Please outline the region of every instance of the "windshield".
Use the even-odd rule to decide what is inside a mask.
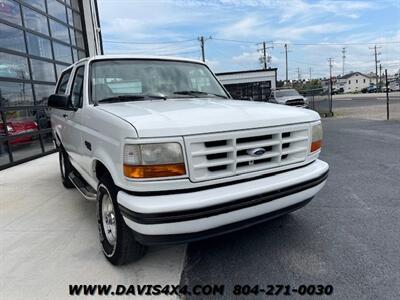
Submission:
[[[299,94],[296,90],[292,89],[287,89],[289,90],[281,90],[275,91],[275,97],[282,97],[295,96],[299,96]]]
[[[134,101],[152,99],[159,99],[191,97],[214,97],[229,98],[224,90],[214,77],[207,67],[201,64],[184,62],[149,60],[124,60],[113,60],[97,61],[92,64],[91,75],[91,88],[92,102],[109,102],[110,100],[123,101]]]

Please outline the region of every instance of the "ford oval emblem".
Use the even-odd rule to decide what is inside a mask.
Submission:
[[[247,154],[254,157],[258,157],[261,156],[266,153],[266,150],[263,148],[253,148],[255,149],[251,149],[247,150]]]

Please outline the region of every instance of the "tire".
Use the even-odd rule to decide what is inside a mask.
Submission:
[[[101,177],[98,187],[97,194],[97,217],[100,242],[105,256],[110,263],[114,265],[121,265],[138,260],[146,253],[146,247],[136,241],[130,228],[125,223],[121,214],[116,200],[117,198],[118,189],[109,175]]]
[[[62,182],[65,188],[69,189],[74,187],[73,183],[71,181],[68,176],[68,175],[72,170],[73,172],[73,168],[69,160],[68,154],[67,154],[63,148],[60,148],[59,153],[59,160],[60,170]]]

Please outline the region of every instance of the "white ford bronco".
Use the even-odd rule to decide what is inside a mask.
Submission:
[[[187,242],[214,236],[240,229],[296,210],[308,203],[325,184],[329,169],[328,164],[318,159],[321,150],[322,130],[319,114],[309,110],[260,102],[233,100],[204,62],[189,59],[105,55],[82,59],[62,72],[54,94],[49,97],[53,134],[58,149],[62,182],[66,188],[76,187],[85,198],[97,201],[99,235],[104,254],[112,264],[121,264],[140,258],[144,253],[147,245]]]

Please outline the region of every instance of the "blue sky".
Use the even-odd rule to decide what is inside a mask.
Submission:
[[[349,0],[345,1],[329,0],[317,0],[313,1],[299,0],[222,0],[216,1],[194,0],[181,1],[169,0],[98,0],[105,53],[121,53],[178,56],[200,59],[200,49],[197,36],[211,37],[206,43],[206,61],[215,72],[255,69],[260,68],[257,42],[272,41],[274,47],[268,50],[271,60],[271,67],[278,67],[278,77],[282,79],[285,75],[285,60],[283,43],[289,43],[289,77],[297,80],[299,68],[301,78],[309,79],[310,67],[312,77],[321,77],[328,76],[329,70],[327,58],[334,58],[333,73],[337,75],[342,73],[342,48],[346,46],[345,72],[354,71],[369,72],[375,69],[372,45],[378,43],[382,68],[388,68],[389,72],[397,72],[400,68],[400,0],[381,0],[369,1]],[[322,42],[326,45],[308,45]],[[236,42],[223,41],[219,39],[240,41]]]

